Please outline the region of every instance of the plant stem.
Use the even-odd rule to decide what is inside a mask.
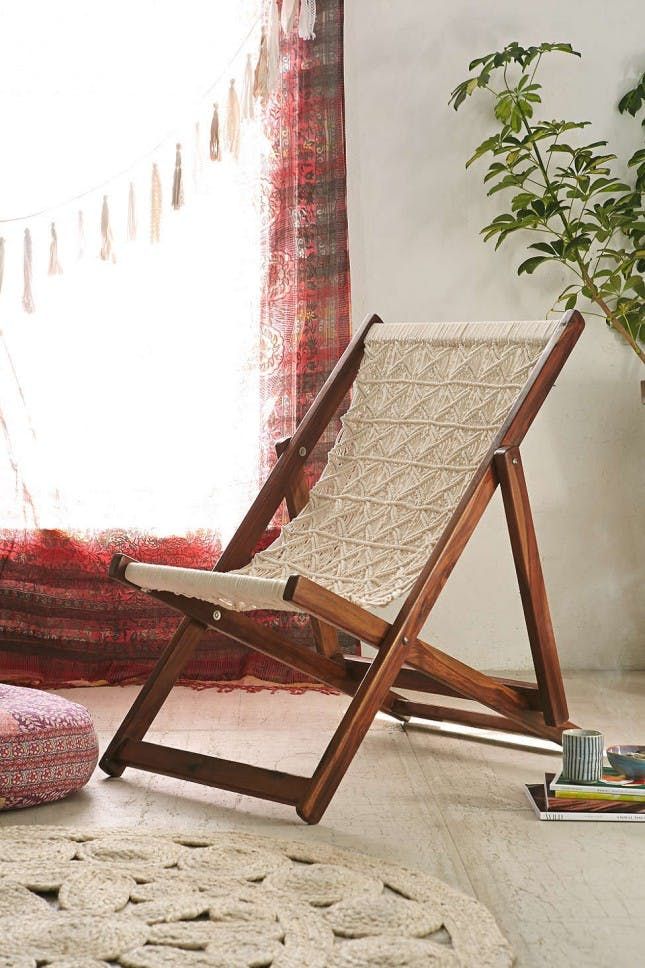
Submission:
[[[635,352],[641,361],[645,364],[645,352],[638,344],[627,327],[623,325],[601,296],[589,273],[586,265],[577,251],[575,257],[580,270],[580,275],[585,284],[592,294],[592,299],[601,309],[610,326],[616,330]],[[551,196],[563,225],[565,234],[568,240],[572,241],[570,226],[567,218],[561,210],[557,196],[552,185],[538,145],[532,141],[531,147],[543,176],[545,188]],[[525,128],[529,137],[534,133],[518,101],[516,103]]]
[[[580,263],[582,274],[585,284],[591,292],[593,301],[602,309],[604,316],[612,327],[622,336],[635,352],[641,361],[645,364],[645,352],[638,344],[627,327],[624,326],[609,307],[600,294],[596,286],[583,263]]]

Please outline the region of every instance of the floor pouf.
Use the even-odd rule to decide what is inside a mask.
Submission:
[[[60,696],[33,689],[0,684],[0,810],[27,807],[58,800],[79,789],[88,781],[96,765],[98,757],[98,743],[93,723],[89,713],[84,707]]]

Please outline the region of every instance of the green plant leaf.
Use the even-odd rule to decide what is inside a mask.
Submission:
[[[521,263],[517,270],[517,275],[528,274],[532,274],[538,266],[547,261],[549,261],[548,257],[542,256],[536,256],[528,259]]]

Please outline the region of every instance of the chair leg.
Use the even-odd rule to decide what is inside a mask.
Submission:
[[[317,824],[324,813],[377,713],[381,707],[406,657],[409,646],[407,638],[400,631],[388,645],[384,645],[366,673],[312,777],[305,795],[296,807],[298,815],[309,824]]]
[[[127,765],[119,760],[119,751],[126,740],[139,740],[143,738],[203,635],[205,630],[203,624],[187,619],[182,621],[172,639],[160,657],[155,668],[141,689],[137,697],[111,741],[99,763],[102,770],[112,776],[120,776]]]
[[[547,724],[556,726],[568,721],[568,708],[540,560],[537,542],[519,448],[511,447],[495,452],[495,464],[502,492],[514,560],[544,718]]]

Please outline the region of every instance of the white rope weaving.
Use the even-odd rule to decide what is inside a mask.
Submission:
[[[296,610],[282,598],[287,577],[300,574],[368,609],[383,606],[409,591],[554,332],[561,326],[556,322],[401,324],[377,324],[367,333],[364,356],[354,385],[352,403],[342,421],[342,431],[329,454],[328,463],[302,512],[283,528],[277,540],[242,569],[227,574],[140,564],[129,564],[125,577],[142,587],[175,592],[241,610],[264,608]]]

